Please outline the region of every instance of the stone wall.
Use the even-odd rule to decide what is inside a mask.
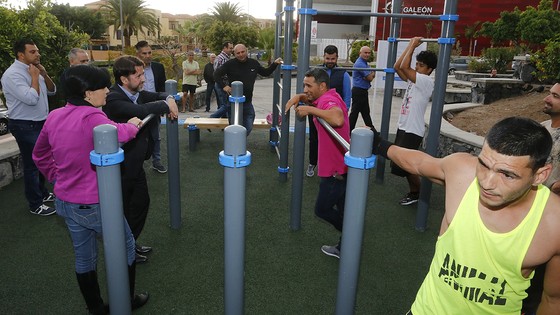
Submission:
[[[489,104],[500,99],[521,95],[523,92],[523,81],[515,79],[489,78],[475,78],[471,79],[472,85],[472,89],[471,96],[472,102],[484,104]]]
[[[13,181],[22,177],[23,175],[23,166],[20,154],[19,153],[19,149],[15,140],[12,135],[5,135],[1,137],[0,142],[0,187],[6,186]]]
[[[452,154],[452,153],[463,152],[475,155],[480,153],[484,139],[483,137],[461,130],[455,127],[443,118],[441,124],[438,143],[437,156],[442,157]],[[443,113],[444,117],[447,112],[457,112],[465,109],[483,105],[469,103],[471,104],[454,104],[446,105]],[[429,115],[424,116],[427,129],[425,134],[425,138],[429,131]],[[422,146],[425,147],[425,142]]]

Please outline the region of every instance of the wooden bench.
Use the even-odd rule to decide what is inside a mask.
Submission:
[[[200,129],[223,129],[229,125],[229,120],[226,118],[200,118],[190,117],[185,119],[184,128],[189,130],[189,147],[190,151],[196,151],[196,143],[200,141]],[[271,125],[264,119],[255,119],[253,126],[253,129],[257,128],[262,129],[270,129]]]

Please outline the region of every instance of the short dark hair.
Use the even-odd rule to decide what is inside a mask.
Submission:
[[[552,143],[552,137],[545,127],[533,120],[528,118],[518,117],[510,117],[502,120],[497,123],[491,128],[486,137],[485,141],[491,149],[501,154],[511,156],[530,156],[533,172],[545,165],[551,151]]]
[[[223,41],[222,48],[226,48],[229,47],[229,44],[233,44],[232,45],[234,44],[230,41],[225,41],[224,43]]]
[[[324,54],[336,54],[338,57],[338,48],[336,46],[332,45],[327,45],[324,49]]]
[[[326,83],[327,90],[330,86],[330,79],[328,74],[324,69],[320,68],[314,68],[312,69],[311,69],[305,73],[305,77],[313,77],[318,84],[324,83]]]
[[[25,53],[26,45],[35,45],[35,42],[32,40],[28,38],[22,38],[14,43],[13,47],[13,51],[16,59],[18,58],[18,53]]]
[[[68,99],[73,98],[85,98],[85,91],[93,91],[108,87],[111,85],[110,75],[107,69],[98,67],[91,65],[76,65],[76,66],[68,68],[67,73],[67,77],[64,83],[64,89],[66,92],[66,96]]]
[[[126,55],[122,55],[124,56],[119,57],[114,61],[113,68],[113,72],[116,84],[122,85],[121,76],[125,76],[126,77],[137,72],[135,67],[140,66],[144,67],[144,62],[138,58],[134,56]]]
[[[422,51],[417,55],[416,60],[425,64],[430,68],[433,70],[436,69],[437,65],[437,56],[434,52],[427,50],[423,51]]]
[[[149,47],[150,46],[147,41],[143,40],[141,41],[140,41],[134,46],[137,52],[141,50],[141,49],[145,47]]]

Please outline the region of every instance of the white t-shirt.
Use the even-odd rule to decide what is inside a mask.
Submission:
[[[409,80],[408,81],[408,85],[404,96],[399,115],[398,125],[398,129],[402,130],[408,133],[413,133],[423,138],[425,130],[424,115],[434,88],[434,82],[430,76],[419,73],[416,73],[416,84]]]
[[[553,142],[552,149],[550,155],[550,162],[552,165],[552,171],[549,177],[544,183],[544,185],[550,188],[556,181],[560,180],[560,128],[555,128],[551,127],[551,120],[548,120],[541,123],[550,133],[552,137]]]

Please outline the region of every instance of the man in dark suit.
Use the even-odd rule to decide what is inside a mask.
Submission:
[[[112,121],[119,122],[124,122],[133,117],[144,118],[150,114],[158,115],[169,114],[169,119],[177,119],[178,111],[174,98],[164,93],[149,92],[142,89],[145,81],[144,64],[138,57],[124,55],[116,59],[113,66],[113,71],[115,82],[107,96],[107,103],[102,109]],[[144,160],[150,159],[153,149],[153,139],[150,128],[157,124],[157,120],[151,119],[138,133],[135,139],[122,146],[125,156],[121,168],[123,203],[124,214],[136,240],[138,239],[146,221],[150,201],[146,177],[143,166]],[[136,262],[147,262],[147,257],[143,255],[151,251],[151,247],[137,245],[136,249],[137,253]]]
[[[165,92],[165,84],[166,78],[164,66],[160,63],[152,61],[152,50],[147,41],[140,41],[135,45],[136,51],[136,56],[145,63],[144,69],[145,81],[143,89],[144,90],[152,92]],[[154,147],[152,155],[152,168],[156,171],[163,174],[167,172],[166,167],[161,162],[160,136],[159,132],[160,128],[160,119],[158,116],[157,120],[158,124],[153,126],[157,128],[152,128],[151,133],[154,143]]]

